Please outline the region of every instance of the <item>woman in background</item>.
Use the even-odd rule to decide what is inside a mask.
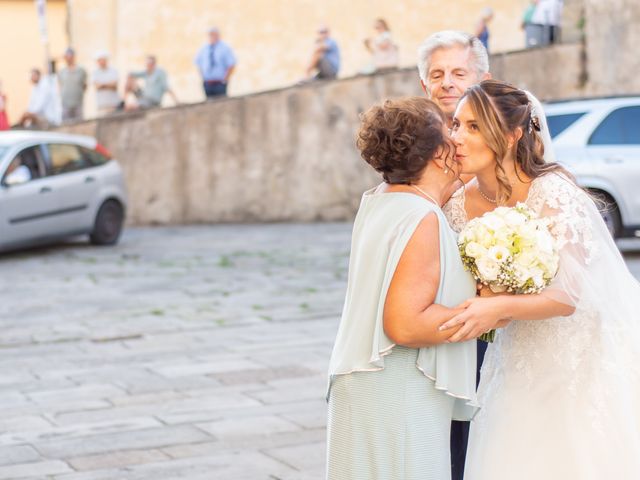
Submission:
[[[365,48],[372,54],[372,60],[374,71],[396,68],[398,67],[398,47],[393,41],[389,26],[384,19],[378,18],[374,24],[374,29],[377,33],[376,37],[364,39]]]

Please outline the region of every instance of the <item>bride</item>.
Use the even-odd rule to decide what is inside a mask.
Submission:
[[[454,230],[459,232],[468,221],[502,205],[511,206],[523,201],[540,216],[548,217],[560,252],[560,268],[551,285],[538,295],[479,296],[464,303],[465,310],[441,327],[463,325],[450,341],[469,340],[495,327],[500,320],[513,319],[505,328],[499,329],[485,357],[478,394],[482,408],[472,423],[464,480],[567,480],[640,479],[640,286],[628,270],[606,228],[591,197],[573,182],[571,175],[556,163],[544,163],[540,124],[526,93],[502,82],[488,80],[470,88],[461,99],[454,118],[452,133],[462,171],[477,177],[455,193],[444,209]]]

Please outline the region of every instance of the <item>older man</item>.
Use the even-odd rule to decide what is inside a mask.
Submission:
[[[478,38],[470,34],[459,31],[441,31],[430,36],[419,47],[419,61],[418,66],[422,88],[430,99],[439,105],[446,115],[450,126],[458,101],[467,88],[486,79],[490,78],[488,53]]]
[[[194,62],[198,68],[203,80],[203,87],[206,97],[210,98],[227,95],[227,86],[236,66],[236,58],[234,52],[228,44],[220,39],[220,33],[218,27],[213,27],[208,30],[209,42],[200,48],[194,60]]]
[[[457,103],[467,88],[483,80],[490,78],[488,52],[477,37],[461,31],[441,31],[430,36],[419,47],[419,61],[418,66],[422,87],[429,98],[439,105],[447,117],[449,126],[451,126]],[[469,422],[454,422],[452,423],[451,438],[452,480],[459,480],[463,478],[469,428]],[[479,382],[479,371],[487,346],[486,342],[478,341],[477,358]],[[470,175],[463,175],[462,180],[466,182],[474,177]]]
[[[178,104],[177,98],[169,86],[167,75],[165,70],[157,66],[157,60],[155,55],[147,55],[146,60],[146,67],[144,71],[131,72],[126,82],[125,93],[130,94],[135,98],[135,104],[128,107],[125,100],[125,109],[139,109],[156,107],[161,106],[164,95],[167,92],[172,98],[174,103]],[[144,79],[144,85],[141,89],[137,83],[138,79]]]
[[[93,81],[96,91],[96,104],[99,117],[100,116],[108,115],[116,110],[120,104],[121,100],[118,91],[118,85],[119,75],[117,70],[109,66],[109,54],[105,51],[98,51],[95,56],[98,67],[93,73]]]

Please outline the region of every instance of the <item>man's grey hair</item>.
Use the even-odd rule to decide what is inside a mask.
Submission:
[[[443,48],[450,48],[458,46],[466,47],[470,48],[473,64],[470,66],[475,69],[478,78],[489,72],[489,60],[487,50],[477,37],[462,31],[447,30],[434,33],[430,36],[422,43],[418,49],[418,64],[419,74],[421,79],[425,85],[427,84],[429,68],[432,54],[437,50]]]

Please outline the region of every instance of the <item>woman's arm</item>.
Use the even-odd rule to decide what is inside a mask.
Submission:
[[[490,297],[478,297],[468,300],[458,307],[466,309],[442,325],[441,329],[460,328],[457,332],[450,337],[449,342],[465,341],[475,338],[488,331],[500,327],[500,322],[505,319],[520,320],[541,320],[561,316],[568,316],[574,313],[575,308],[569,305],[555,301],[541,294],[511,295],[506,294]]]
[[[440,252],[438,219],[434,213],[429,213],[422,221],[409,241],[400,259],[388,290],[384,310],[384,332],[394,343],[415,348],[443,343],[462,326],[440,330],[441,325],[463,311],[462,308],[452,309],[434,303],[440,280]]]

